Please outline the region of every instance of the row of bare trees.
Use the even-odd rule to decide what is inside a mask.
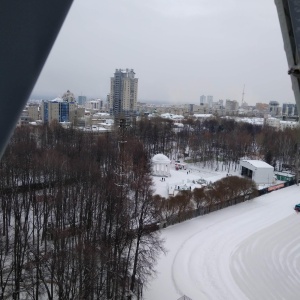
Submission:
[[[143,286],[154,272],[155,259],[160,252],[164,250],[158,233],[153,230],[153,224],[160,219],[169,220],[175,216],[182,219],[186,212],[200,209],[209,211],[229,205],[234,201],[255,194],[255,188],[249,181],[232,177],[228,177],[205,188],[183,193],[168,199],[153,195],[149,161],[152,155],[161,152],[173,158],[188,152],[193,161],[215,168],[236,168],[240,157],[262,158],[279,169],[284,165],[294,165],[298,146],[299,130],[276,131],[270,128],[221,119],[202,121],[186,120],[182,129],[175,130],[172,121],[157,118],[142,120],[128,130],[124,138],[117,132],[99,136],[71,129],[65,130],[55,123],[50,126],[35,128],[17,128],[0,163],[0,199],[1,203],[0,218],[0,299],[39,299],[42,295],[48,299],[131,299],[135,295],[140,297]]]
[[[161,152],[170,157],[178,159],[188,155],[192,162],[198,163],[206,167],[216,168],[229,171],[238,167],[240,158],[245,157],[252,159],[261,159],[275,167],[275,170],[281,171],[284,166],[295,166],[296,162],[297,153],[300,143],[300,130],[287,128],[281,132],[272,127],[246,123],[222,118],[208,119],[203,121],[190,119],[182,121],[184,127],[176,128],[172,121],[160,118],[148,119],[145,118],[138,122],[134,130],[137,137],[142,141],[149,156],[151,156]]]
[[[141,142],[130,136],[126,137],[127,143],[123,143],[124,150],[120,152],[120,135],[116,134],[97,136],[74,130],[64,130],[57,123],[49,127],[39,128],[18,128],[15,133],[0,163],[1,222],[0,257],[0,299],[92,299],[130,299],[134,296],[141,297],[143,286],[154,273],[154,267],[157,255],[164,250],[158,233],[148,229],[158,218],[158,207],[152,196],[149,160]]]
[[[176,196],[171,196],[167,199],[158,195],[154,195],[155,201],[160,204],[160,218],[166,222],[166,224],[173,224],[184,220],[190,218],[217,210],[254,198],[259,194],[255,183],[251,180],[247,178],[243,178],[236,176],[229,176],[201,188],[196,188],[192,191],[180,191]]]

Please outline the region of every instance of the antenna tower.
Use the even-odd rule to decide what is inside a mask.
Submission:
[[[245,91],[244,93],[245,89],[245,83],[243,87],[242,98],[242,104],[244,103],[244,99]]]

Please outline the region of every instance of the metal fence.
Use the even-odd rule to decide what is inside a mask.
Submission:
[[[209,205],[209,206],[200,207],[196,209],[183,212],[179,213],[181,214],[174,215],[168,218],[165,222],[163,226],[164,227],[165,227],[179,223],[200,216],[205,215],[212,212],[240,203],[244,202],[252,198],[243,196],[241,197],[235,198],[228,201],[223,202]]]

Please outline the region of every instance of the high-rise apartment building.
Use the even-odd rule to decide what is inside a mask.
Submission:
[[[269,114],[272,116],[280,115],[282,110],[280,107],[279,103],[276,101],[270,101],[269,104]]]
[[[138,80],[135,76],[133,69],[128,69],[124,70],[120,69],[116,69],[114,75],[111,79],[111,87],[109,104],[110,108],[110,113],[115,116],[123,115],[126,116],[132,116],[136,115],[137,107],[137,100]]]
[[[62,97],[62,98],[64,102],[68,102],[72,103],[76,102],[74,94],[71,92],[69,91],[71,90],[66,90],[68,91],[64,93]]]
[[[296,104],[287,103],[283,103],[282,108],[282,115],[288,116],[292,116],[297,115],[297,108]]]
[[[227,112],[234,112],[238,111],[239,107],[239,103],[235,100],[226,99],[225,108]]]
[[[86,96],[84,96],[80,95],[82,96],[78,96],[78,105],[83,105],[81,106],[85,105],[86,101]]]
[[[201,95],[200,98],[200,105],[204,105],[206,102],[206,96],[205,95]]]
[[[213,103],[213,96],[212,95],[208,95],[206,99],[207,99],[208,106],[211,107],[212,107]]]

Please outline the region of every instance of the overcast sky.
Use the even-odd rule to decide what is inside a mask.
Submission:
[[[274,100],[295,103],[290,78],[287,74],[288,67],[274,0],[89,0],[75,0],[33,92],[33,98],[39,96],[59,96],[69,89],[77,96],[82,95],[104,99],[110,91],[110,79],[117,68],[133,68],[139,81],[138,101],[170,103],[190,103],[199,104],[199,95],[213,95],[215,102],[219,99],[228,99],[241,101],[244,83],[245,89],[244,100],[249,104]]]

